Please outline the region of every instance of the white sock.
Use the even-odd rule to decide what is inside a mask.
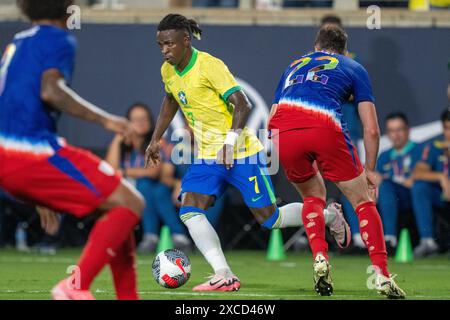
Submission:
[[[290,203],[286,205],[279,208],[281,217],[280,222],[277,228],[296,227],[303,226],[302,215],[303,203]],[[335,212],[331,211],[331,212],[326,209],[325,208],[324,213],[326,225],[328,227],[333,223],[336,216]]]
[[[366,248],[366,246],[364,242],[361,237],[360,233],[356,233],[352,235],[353,241],[353,245],[360,248]]]
[[[185,221],[184,222],[194,242],[197,247],[214,270],[215,274],[227,275],[232,273],[227,263],[221,247],[220,241],[216,232],[203,213],[192,217]]]

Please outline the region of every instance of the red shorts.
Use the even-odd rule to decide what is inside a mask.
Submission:
[[[334,129],[322,127],[315,127],[313,128],[306,128],[284,131],[272,137],[273,142],[278,149],[280,160],[288,179],[292,182],[301,183],[307,181],[316,174],[319,169],[324,178],[333,182],[347,181],[356,178],[362,173],[363,169],[356,151],[349,137],[342,132],[339,132]]]
[[[0,148],[0,157],[2,161],[2,167],[0,171],[0,188],[20,200],[50,208],[59,212],[69,213],[79,217],[84,217],[93,211],[104,202],[119,185],[121,178],[110,165],[90,152],[71,146],[65,145],[57,150],[53,155],[43,156],[30,153],[14,152]]]

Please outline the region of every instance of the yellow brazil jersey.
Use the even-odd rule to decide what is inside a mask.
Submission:
[[[234,107],[226,101],[230,95],[241,89],[225,64],[220,60],[206,53],[192,48],[192,56],[186,68],[180,72],[172,65],[166,62],[162,65],[161,71],[166,93],[173,96],[181,107],[182,111],[194,133],[195,140],[198,146],[198,158],[207,159],[215,159],[218,151],[222,148],[227,133],[231,128]],[[235,159],[245,158],[258,152],[264,148],[258,139],[248,128],[244,128],[237,141],[235,148]]]

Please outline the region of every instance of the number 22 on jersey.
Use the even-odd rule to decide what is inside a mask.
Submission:
[[[291,71],[286,79],[283,90],[292,85],[299,84],[308,81],[319,82],[325,85],[328,81],[329,77],[323,74],[316,74],[321,71],[335,69],[339,62],[337,58],[330,56],[321,56],[313,60],[316,61],[329,60],[329,62],[325,62],[314,67],[309,69],[306,75],[306,80],[304,74],[296,75],[297,71],[309,64],[313,59],[309,57],[304,57],[297,60],[292,63],[291,66],[296,66]]]

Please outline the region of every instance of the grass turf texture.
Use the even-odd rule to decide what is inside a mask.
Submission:
[[[331,297],[320,297],[313,291],[312,270],[312,260],[310,254],[289,253],[286,260],[279,262],[270,262],[265,259],[265,253],[261,251],[233,251],[226,253],[229,263],[240,278],[242,285],[241,290],[237,292],[217,293],[219,292],[197,293],[191,291],[192,287],[204,281],[211,271],[204,259],[197,253],[189,254],[192,265],[192,275],[187,284],[177,289],[164,289],[154,281],[151,271],[151,265],[154,255],[139,255],[138,260],[138,271],[139,291],[142,299],[268,299],[385,299],[372,290],[367,290],[366,283],[369,276],[366,272],[369,262],[368,256],[330,256],[335,292]],[[56,256],[45,256],[34,253],[21,253],[11,250],[0,250],[0,299],[50,299],[49,291],[59,280],[67,276],[66,271],[69,265],[76,264],[80,250],[59,250]],[[410,264],[397,264],[390,258],[390,272],[398,273],[397,282],[406,292],[408,299],[450,299],[450,258],[446,255],[414,261]],[[115,299],[109,268],[105,268],[90,288],[97,299]]]

